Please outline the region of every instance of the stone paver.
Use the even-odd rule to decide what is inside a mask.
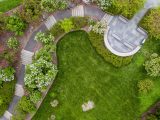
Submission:
[[[23,49],[21,52],[21,61],[23,65],[31,64],[32,62],[32,58],[34,54],[34,53]]]
[[[57,21],[56,20],[54,16],[52,15],[50,16],[49,16],[46,22],[45,23],[45,24],[49,31],[51,29],[54,24],[56,24]]]
[[[82,5],[80,5],[72,9],[72,16],[76,17],[81,16],[79,17],[84,17],[84,6]]]

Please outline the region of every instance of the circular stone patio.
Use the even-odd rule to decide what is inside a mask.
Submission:
[[[133,21],[129,21],[122,16],[115,16],[110,23],[106,31],[105,30],[104,39],[105,45],[113,54],[124,57],[126,56],[130,56],[134,54],[140,49],[142,44],[144,43],[146,38],[147,38],[147,34],[142,28],[138,27],[131,23]]]

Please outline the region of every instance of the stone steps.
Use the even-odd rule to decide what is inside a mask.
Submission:
[[[82,5],[80,5],[72,9],[72,16],[76,17],[80,16],[78,17],[84,17],[84,6]]]
[[[54,16],[52,15],[50,16],[49,16],[45,23],[46,26],[49,31],[56,22],[57,22]]]
[[[4,116],[7,120],[11,120],[12,115],[9,111],[5,111]]]
[[[108,24],[106,25],[109,25],[113,18],[114,17],[108,14],[105,14],[101,20],[101,22],[104,22]]]
[[[22,85],[18,84],[16,84],[16,86],[15,95],[21,97],[24,95],[24,90]]]
[[[34,53],[23,49],[21,53],[21,61],[23,65],[31,64],[32,62],[32,57],[34,54]]]

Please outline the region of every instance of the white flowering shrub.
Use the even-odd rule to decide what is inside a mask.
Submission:
[[[0,84],[2,84],[2,82],[8,82],[14,80],[14,75],[15,71],[12,67],[8,67],[3,69],[1,67],[0,70]]]
[[[105,31],[107,27],[107,24],[104,22],[98,22],[94,25],[91,25],[89,29],[96,33],[100,34],[104,34]]]
[[[14,37],[12,37],[8,39],[7,44],[8,48],[13,49],[18,49],[18,48],[20,44],[20,42]]]
[[[112,5],[113,1],[114,0],[97,0],[98,5],[98,7],[99,5],[102,10],[106,10]]]
[[[26,86],[30,88],[38,88],[40,91],[46,88],[56,76],[57,72],[57,67],[51,62],[49,62],[45,60],[42,58],[39,59],[33,63],[29,65],[27,65],[26,70],[26,74],[24,79],[25,83]]]
[[[41,4],[41,9],[42,9],[47,12],[52,12],[57,10],[61,10],[67,8],[67,4],[66,0],[41,0],[40,6]]]
[[[42,32],[38,32],[35,37],[35,40],[43,43],[44,44],[49,44],[54,41],[54,37],[50,34],[51,35],[46,35],[46,34]]]

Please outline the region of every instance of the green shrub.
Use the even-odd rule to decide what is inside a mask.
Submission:
[[[13,32],[15,32],[16,35],[22,35],[24,30],[25,30],[26,26],[25,22],[19,17],[17,16],[11,16],[7,18],[5,23],[6,25],[7,30],[9,30]]]
[[[141,93],[147,93],[151,91],[154,85],[152,80],[146,79],[144,80],[142,80],[138,82],[138,86],[140,94]]]
[[[155,77],[160,76],[160,57],[156,54],[152,54],[149,60],[145,61],[144,65],[148,75]]]
[[[13,49],[18,49],[18,48],[20,44],[20,42],[14,37],[12,37],[8,39],[7,44],[8,48]]]
[[[106,61],[112,64],[117,67],[120,67],[126,65],[130,63],[132,59],[132,57],[120,57],[113,54],[105,47],[103,39],[103,36],[99,34],[94,33],[96,32],[91,31],[89,34],[90,41],[93,46],[96,50],[98,54],[102,56]]]
[[[159,30],[160,26],[160,18],[159,20],[160,16],[160,8],[156,9],[154,9],[150,10],[148,14],[146,16],[142,22],[142,26],[149,32],[150,37],[153,37],[157,39],[160,39],[160,28]]]
[[[3,99],[0,95],[0,107],[3,103]]]
[[[51,35],[46,35],[46,33],[40,32],[38,32],[35,37],[35,40],[43,43],[44,44],[49,44],[54,41],[54,37],[50,34]]]
[[[18,104],[18,106],[17,106],[19,111],[22,111],[26,113],[31,113],[35,111],[36,109],[34,105],[35,104],[31,104],[33,103],[25,96],[23,96],[20,100]]]
[[[32,103],[37,103],[39,100],[40,102],[40,100],[42,96],[40,92],[36,90],[37,91],[33,91],[30,95],[29,98],[30,96],[30,101],[34,102]]]
[[[52,60],[52,53],[55,51],[56,47],[55,45],[47,45],[42,48],[37,52],[36,53],[34,59],[35,60],[37,60],[41,58],[49,62],[53,61]]]
[[[53,26],[49,32],[50,33],[55,37],[57,38],[58,37],[64,33],[65,33],[64,29],[61,28],[60,23],[59,21],[58,23],[57,23]]]
[[[146,120],[158,120],[155,115],[151,114],[147,116]]]
[[[3,69],[0,68],[0,83],[2,83],[2,81],[5,82],[9,82],[14,80],[14,75],[15,71],[12,67],[8,67]]]
[[[26,69],[26,73],[24,81],[25,81],[25,85],[30,88],[37,88],[41,91],[47,87],[55,77],[57,73],[57,69],[55,65],[53,64],[51,63],[53,62],[49,62],[41,58],[39,59],[33,63],[29,65],[27,65]]]
[[[71,31],[74,27],[72,20],[70,19],[65,18],[65,19],[60,22],[60,25],[63,30],[64,28],[64,30],[66,33]]]
[[[39,22],[40,16],[41,18],[42,11],[39,4],[40,4],[40,1],[38,0],[24,0],[23,2],[23,6],[21,11],[19,12],[19,16],[21,16],[21,18],[25,20],[27,23],[38,22]]]
[[[73,23],[75,29],[77,29],[77,30],[87,26],[88,24],[88,17],[72,17],[70,18]]]
[[[40,6],[41,4],[41,9],[42,9],[47,12],[52,12],[58,10],[62,10],[66,8],[67,8],[67,2],[64,0],[41,0]]]
[[[110,12],[117,15],[117,14],[121,14],[129,18],[131,18],[135,13],[139,11],[139,9],[143,7],[144,3],[145,0],[97,0],[98,2],[98,4],[101,8],[102,9],[106,12]]]

